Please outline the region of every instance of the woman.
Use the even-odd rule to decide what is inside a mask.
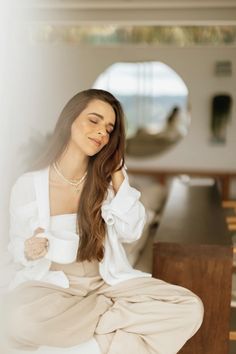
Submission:
[[[203,315],[203,307],[200,299],[188,290],[153,278],[148,274],[134,269],[129,265],[121,243],[134,241],[140,237],[145,223],[145,210],[139,199],[140,193],[129,185],[124,165],[124,149],[125,139],[123,110],[118,100],[111,94],[102,90],[90,89],[76,94],[65,106],[56,125],[49,148],[34,171],[29,172],[19,177],[12,189],[10,206],[11,218],[11,238],[9,249],[15,260],[21,267],[11,285],[9,296],[9,305],[8,323],[12,326],[7,335],[12,347],[22,349],[33,350],[39,347],[65,347],[65,353],[78,353],[79,346],[89,340],[92,346],[91,353],[117,354],[127,350],[142,354],[170,354],[177,353],[183,345],[200,327]],[[44,230],[75,230],[79,236],[79,244],[76,262],[68,264],[55,263],[45,257],[50,246],[46,236],[42,238]],[[41,237],[35,237],[40,232]]]

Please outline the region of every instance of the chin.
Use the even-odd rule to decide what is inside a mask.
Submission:
[[[92,150],[94,151],[89,150],[91,151],[86,151],[85,153],[86,155],[91,157],[97,154],[102,150],[100,149],[96,151]]]
[[[99,153],[106,145],[104,145],[101,147],[102,146],[97,147],[93,146],[87,146],[89,145],[85,146],[84,145],[83,151],[85,155],[89,156],[93,156]]]
[[[79,149],[85,156],[91,157],[95,155],[101,151],[101,148],[98,149],[97,147],[97,149],[89,146],[81,146],[80,144]]]

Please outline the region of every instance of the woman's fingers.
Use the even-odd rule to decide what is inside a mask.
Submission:
[[[34,236],[38,234],[39,233],[41,233],[45,231],[46,230],[40,227],[38,227],[34,232]]]
[[[44,238],[33,236],[32,237],[26,240],[25,243],[25,255],[27,259],[31,260],[35,260],[42,257],[47,253],[48,249],[49,242],[47,238],[46,237]]]
[[[48,250],[49,249],[45,249],[39,254],[39,258],[42,257],[43,257],[47,254]]]
[[[47,238],[32,238],[34,239],[30,239],[27,241],[26,242],[31,245],[37,244],[41,245],[39,244],[46,244],[47,242]]]
[[[37,239],[33,240],[32,244],[40,244],[38,245],[43,244],[47,244],[48,243],[48,239],[46,238],[35,238]]]

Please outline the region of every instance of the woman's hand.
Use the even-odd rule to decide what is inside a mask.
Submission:
[[[43,257],[47,253],[48,249],[48,239],[46,238],[36,237],[37,234],[42,232],[45,230],[41,228],[37,228],[34,232],[34,235],[25,241],[25,256],[27,259],[28,260],[36,260]]]

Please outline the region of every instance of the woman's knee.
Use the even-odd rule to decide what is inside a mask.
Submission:
[[[199,329],[203,321],[204,315],[204,306],[202,301],[197,295],[193,294],[192,295],[192,299],[190,309],[190,313],[189,313],[193,328],[194,333]]]
[[[30,342],[30,338],[33,338],[37,332],[37,330],[32,318],[32,314],[30,314],[27,308],[27,305],[11,304],[11,306],[8,306],[8,310],[6,314],[6,336],[15,342],[19,343]]]

